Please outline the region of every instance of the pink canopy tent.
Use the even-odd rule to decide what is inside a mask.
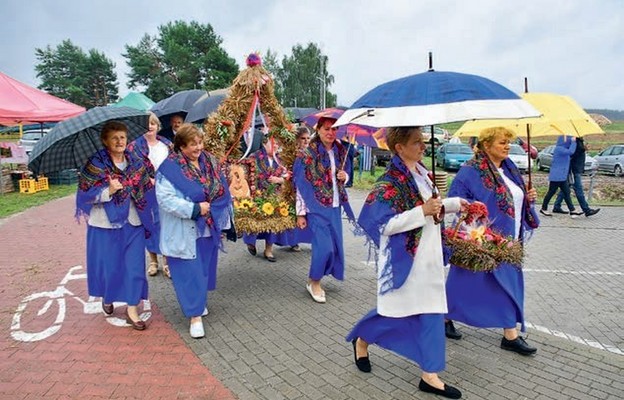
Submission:
[[[85,108],[54,96],[20,82],[0,72],[0,124],[9,126],[21,124],[52,122],[58,122],[78,115],[86,111]]]

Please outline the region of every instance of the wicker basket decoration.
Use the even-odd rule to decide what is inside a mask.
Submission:
[[[510,237],[505,237],[491,229],[486,206],[482,203],[477,202],[470,204],[453,226],[444,230],[444,243],[451,250],[450,263],[461,268],[476,272],[490,272],[494,270],[502,263],[509,263],[516,267],[521,268],[523,257],[523,247],[520,242]]]

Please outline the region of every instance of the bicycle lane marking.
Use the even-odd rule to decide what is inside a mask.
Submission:
[[[90,295],[86,302],[80,297],[75,295],[64,286],[69,282],[75,280],[86,280],[87,276],[86,273],[74,273],[83,270],[83,266],[80,265],[69,268],[68,272],[60,282],[55,290],[36,293],[26,296],[19,304],[16,311],[13,316],[13,320],[11,326],[11,335],[15,341],[32,342],[43,340],[58,332],[61,328],[66,316],[67,305],[66,298],[72,298],[82,305],[82,310],[84,314],[102,314],[101,300]],[[58,311],[52,326],[46,328],[42,331],[36,332],[28,332],[22,328],[22,315],[29,303],[35,300],[49,298],[38,311],[35,316],[40,317],[50,311],[52,304],[56,302],[58,307]],[[107,316],[105,320],[113,326],[122,327],[130,326],[124,319],[113,316]],[[151,304],[149,300],[144,302],[143,311],[140,315],[140,319],[147,322],[151,316]],[[117,308],[126,304],[124,303],[114,303]]]
[[[73,196],[30,209],[16,217],[9,218],[0,225],[0,255],[0,276],[3,286],[0,292],[0,398],[122,398],[147,397],[157,399],[183,398],[230,399],[235,397],[210,372],[189,348],[156,307],[152,307],[148,329],[142,332],[134,331],[131,327],[115,327],[105,318],[99,301],[88,300],[86,281],[82,278],[68,280],[64,288],[73,295],[58,289],[71,266],[85,265],[86,226],[82,222],[79,226],[73,218],[75,200]],[[32,334],[56,325],[60,296],[65,300],[64,319],[59,329],[44,339],[31,342],[16,341],[11,335],[14,316],[21,302],[29,300],[20,317],[20,328]],[[124,308],[120,307],[113,316],[123,316]],[[84,269],[72,270],[77,277],[84,273]]]

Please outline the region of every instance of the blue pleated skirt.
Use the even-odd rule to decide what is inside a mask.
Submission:
[[[203,237],[196,240],[196,259],[184,259],[168,256],[167,258],[171,274],[171,278],[173,283],[177,298],[184,315],[188,318],[200,316],[207,305],[207,292],[216,289],[218,249],[210,237]]]
[[[447,318],[465,323],[472,326],[486,328],[515,328],[517,323],[521,323],[524,332],[523,304],[524,300],[524,283],[522,271],[508,264],[503,264],[493,272],[474,272],[451,265],[446,284],[448,311]]]
[[[445,347],[444,314],[422,314],[399,318],[384,317],[378,314],[376,307],[363,317],[354,327],[346,338],[347,342],[359,337],[369,344],[375,344],[417,363],[424,372],[435,373],[445,370]]]
[[[345,263],[343,241],[341,214],[341,207],[327,208],[324,215],[313,213],[307,214],[307,222],[312,233],[311,250],[311,264],[309,274],[309,278],[316,281],[321,280],[322,276],[330,275],[339,280],[344,280]]]
[[[145,232],[142,226],[133,226],[127,223],[120,228],[109,229],[87,226],[87,281],[89,295],[103,298],[104,302],[108,304],[115,302],[124,302],[130,305],[137,305],[140,301],[148,298],[148,285],[145,273]]]

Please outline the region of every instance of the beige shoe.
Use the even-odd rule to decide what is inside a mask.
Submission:
[[[171,278],[171,275],[169,267],[166,263],[164,266],[163,264],[163,271],[164,275],[168,278]]]
[[[148,268],[147,272],[149,276],[153,276],[157,275],[158,271],[158,263],[156,262],[150,262],[148,266]]]

